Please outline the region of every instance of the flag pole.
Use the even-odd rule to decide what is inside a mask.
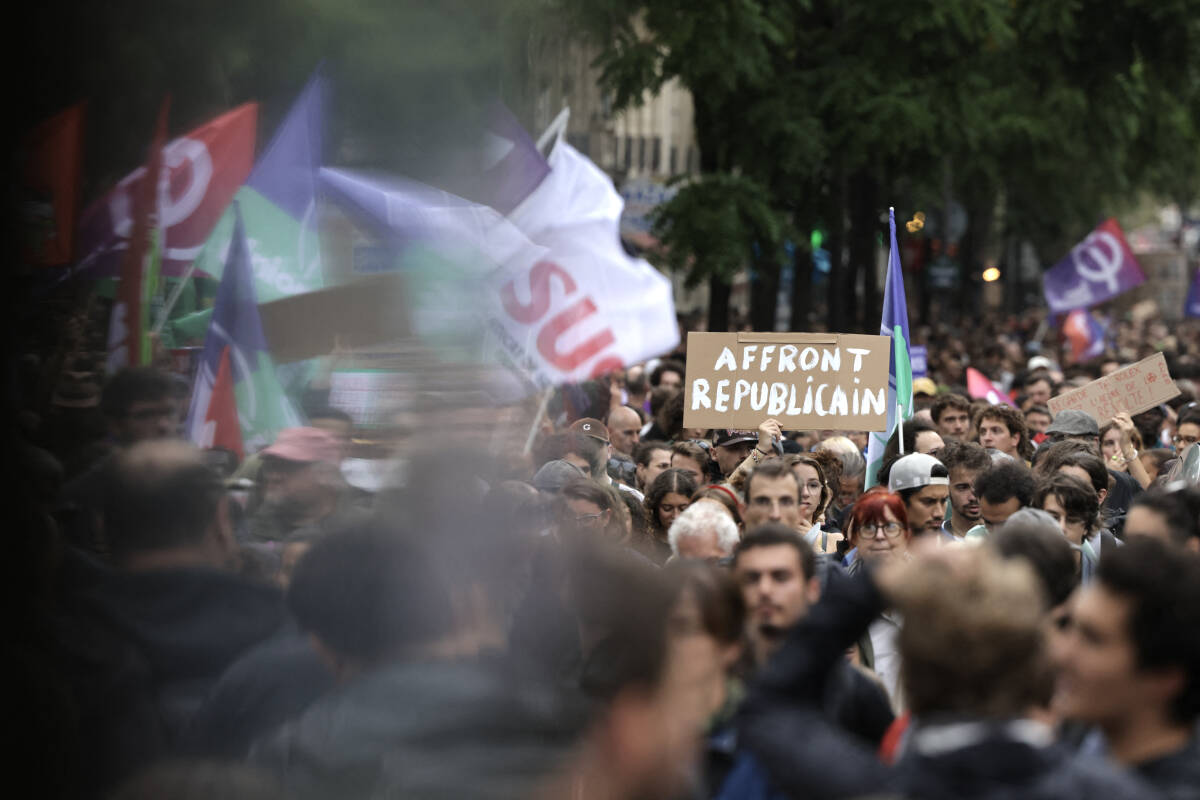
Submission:
[[[899,455],[905,455],[905,450],[903,438],[903,405],[898,402],[896,419],[897,423],[897,436],[899,448]]]

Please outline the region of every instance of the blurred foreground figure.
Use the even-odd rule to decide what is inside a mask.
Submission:
[[[1147,536],[1139,536],[1105,556],[1092,583],[1082,589],[1073,602],[1070,625],[1055,654],[1060,673],[1052,707],[1067,718],[1094,724],[1102,733],[1110,759],[1133,769],[1171,798],[1200,798],[1200,748],[1195,729],[1200,717],[1200,558]]]
[[[76,551],[66,552],[60,574],[61,586],[58,627],[64,676],[78,712],[80,791],[99,793],[135,768],[174,751],[189,720],[220,673],[244,651],[276,632],[284,622],[283,601],[277,588],[241,578],[230,570],[235,550],[223,483],[204,461],[201,452],[181,441],[144,441],[117,453],[108,465],[103,523],[117,569],[109,568]]]
[[[791,634],[762,675],[748,701],[741,732],[752,752],[763,763],[773,785],[798,797],[851,797],[889,793],[926,800],[958,798],[1148,798],[1156,795],[1136,779],[1099,762],[1074,756],[1054,744],[1053,730],[1028,716],[1043,695],[1046,676],[1042,624],[1046,607],[1030,569],[1020,562],[1001,562],[984,548],[939,548],[909,562],[896,562],[829,585],[822,600]],[[895,767],[885,767],[869,751],[831,725],[822,715],[813,679],[842,655],[889,601],[905,618],[899,639],[905,692],[913,718],[907,746]]]

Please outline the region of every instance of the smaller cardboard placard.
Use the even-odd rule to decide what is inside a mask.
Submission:
[[[874,335],[805,333],[688,333],[684,423],[685,427],[755,429],[767,418],[776,418],[785,430],[829,430],[884,431],[887,425],[888,385],[891,337]]]
[[[1169,373],[1164,356],[1160,352],[1150,357],[1091,382],[1082,387],[1061,394],[1050,399],[1049,408],[1056,416],[1061,410],[1074,409],[1088,412],[1102,427],[1118,413],[1124,411],[1133,415],[1158,405],[1176,396],[1180,393]]]

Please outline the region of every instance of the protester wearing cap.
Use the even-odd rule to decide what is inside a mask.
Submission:
[[[938,393],[938,388],[936,383],[931,379],[927,377],[919,377],[914,379],[912,385],[914,401],[914,408],[919,411],[930,408],[934,398]]]
[[[945,518],[946,504],[949,493],[949,472],[943,464],[931,455],[915,453],[900,458],[892,465],[888,480],[888,490],[900,495],[905,505],[910,529],[915,538],[927,534],[939,535]]]
[[[592,479],[605,486],[613,486],[619,490],[632,494],[640,503],[644,498],[643,494],[636,489],[623,483],[613,481],[608,472],[609,459],[613,452],[607,425],[595,418],[582,418],[572,423],[568,430],[567,444],[564,459],[587,472]]]
[[[262,463],[259,480],[263,497],[262,505],[251,519],[249,537],[254,544],[277,544],[294,537],[308,537],[333,530],[365,518],[366,512],[354,505],[352,494],[340,471],[342,444],[336,435],[310,426],[282,430],[272,445],[261,451]]]
[[[577,478],[587,477],[586,473],[576,465],[564,460],[557,459],[546,462],[535,474],[532,483],[538,491],[556,496],[566,484]]]
[[[755,431],[730,429],[718,429],[713,431],[713,456],[723,477],[728,479],[738,467],[752,455],[752,451],[760,440],[759,433]]]

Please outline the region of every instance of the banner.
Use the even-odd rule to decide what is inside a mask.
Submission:
[[[165,145],[161,154],[167,173],[167,186],[162,202],[161,223],[164,233],[162,274],[173,277],[181,275],[195,259],[238,188],[246,178],[253,163],[258,104],[248,103],[231,110],[201,127]],[[121,255],[127,247],[133,223],[133,200],[145,179],[146,169],[134,171],[84,212],[80,224],[80,269],[95,277],[114,277],[118,271]]]
[[[968,394],[972,399],[984,399],[994,405],[1005,404],[1015,408],[1015,403],[1003,392],[994,385],[983,373],[972,367],[968,367],[966,371]]]
[[[166,138],[169,98],[161,103],[146,166],[140,171],[146,177],[139,181],[131,198],[131,230],[122,256],[120,278],[110,315],[107,348],[106,371],[110,374],[129,366],[141,366],[151,362],[150,344],[148,336],[149,297],[159,270],[147,263],[161,257],[161,242],[162,207],[165,191],[164,142]]]
[[[1064,258],[1044,275],[1044,293],[1050,310],[1055,313],[1087,308],[1106,301],[1144,282],[1145,276],[1115,219],[1111,218],[1103,222]]]
[[[913,413],[912,371],[908,345],[910,337],[905,289],[896,236],[894,208],[889,208],[890,244],[880,335],[892,337],[892,345],[888,382],[887,426],[870,430],[880,431],[871,434],[868,439],[865,486],[870,487],[874,485],[877,472],[882,465],[884,450],[899,418],[908,420]]]
[[[219,287],[190,404],[186,425],[188,438],[200,447],[225,447],[241,455],[245,451],[253,452],[272,441],[280,429],[301,425],[301,420],[278,381],[261,322],[250,269],[250,255],[243,228],[235,206],[234,244]]]
[[[1084,410],[1095,419],[1098,425],[1103,426],[1117,414],[1123,412],[1135,415],[1181,394],[1170,375],[1162,352],[1156,354],[1089,383],[1084,386],[1051,398],[1048,405],[1054,415],[1066,409]]]
[[[767,418],[776,418],[785,430],[817,430],[827,428],[881,432],[887,424],[889,358],[893,342],[886,336],[804,333],[689,333],[687,378],[685,388],[684,427],[755,429]]]
[[[26,263],[45,266],[67,264],[72,258],[82,163],[84,116],[84,105],[78,104],[41,123],[27,136],[23,146],[22,209],[29,235],[23,246],[23,257]]]

